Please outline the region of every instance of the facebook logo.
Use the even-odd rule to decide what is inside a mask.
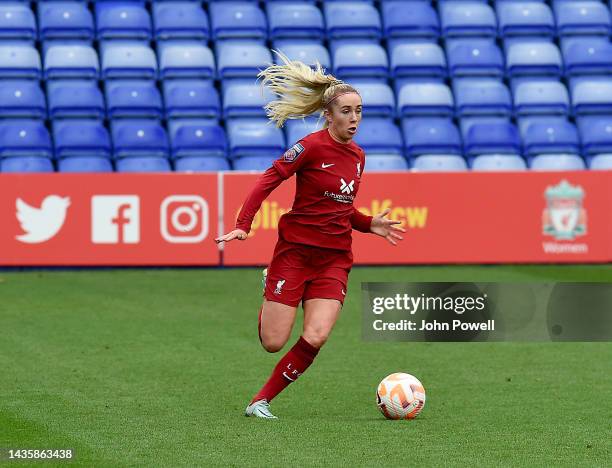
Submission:
[[[92,213],[92,242],[96,244],[135,244],[140,242],[140,201],[138,196],[134,195],[100,195],[92,197],[91,211]]]

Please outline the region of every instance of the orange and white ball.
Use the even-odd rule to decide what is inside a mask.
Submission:
[[[382,380],[377,389],[377,404],[380,410],[387,419],[414,419],[421,411],[425,404],[426,397],[424,388],[420,381],[415,377],[409,374],[403,373],[393,373]]]

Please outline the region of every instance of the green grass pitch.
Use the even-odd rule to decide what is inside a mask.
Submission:
[[[267,377],[281,354],[265,354],[256,336],[261,283],[259,269],[49,271],[0,272],[0,448],[74,448],[76,466],[498,466],[612,466],[612,346],[608,343],[371,343],[361,341],[359,284],[366,281],[540,281],[549,280],[612,281],[611,266],[454,267],[356,268],[352,271],[348,299],[332,337],[308,372],[272,403],[280,421],[256,420],[242,416],[246,403]],[[385,421],[375,405],[375,388],[382,377],[398,370],[416,374],[426,386],[428,403],[415,421]],[[300,332],[298,321],[291,344]]]

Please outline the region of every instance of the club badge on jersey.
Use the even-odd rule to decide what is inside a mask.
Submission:
[[[299,143],[297,143],[294,145],[284,153],[283,158],[286,162],[291,162],[295,161],[304,150],[304,146]]]

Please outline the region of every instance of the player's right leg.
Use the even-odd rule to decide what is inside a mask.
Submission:
[[[261,311],[260,318],[260,338],[262,345],[267,352],[274,353],[280,351],[288,341],[296,318],[297,308],[277,302],[264,300]]]

